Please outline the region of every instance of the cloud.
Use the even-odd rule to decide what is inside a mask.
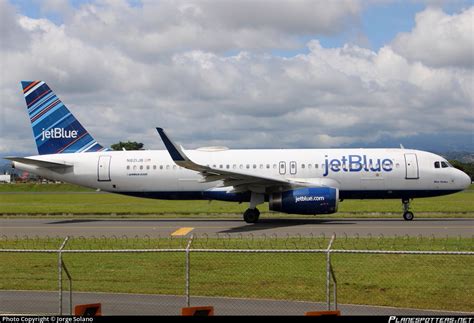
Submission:
[[[18,20],[20,16],[16,13],[15,9],[12,5],[5,1],[0,1],[0,42],[2,51],[23,50],[27,48],[26,45],[29,41],[30,36],[20,25]]]
[[[436,66],[402,53],[390,44],[376,51],[352,45],[326,49],[315,39],[306,43],[305,52],[288,58],[269,54],[270,45],[260,38],[271,33],[281,35],[286,41],[273,38],[268,42],[291,43],[298,35],[311,29],[321,33],[330,33],[337,29],[337,21],[351,17],[359,8],[337,9],[338,14],[327,13],[326,22],[312,22],[305,18],[282,17],[284,9],[275,9],[271,16],[259,21],[257,17],[267,2],[256,2],[254,16],[245,26],[245,19],[237,14],[233,21],[220,17],[211,10],[223,10],[228,7],[208,9],[209,2],[180,2],[174,6],[169,2],[146,2],[140,7],[130,7],[126,2],[103,2],[84,5],[71,14],[72,20],[58,25],[46,19],[34,19],[23,16],[8,8],[8,34],[25,34],[20,48],[12,46],[0,49],[3,76],[0,80],[1,111],[0,118],[0,156],[12,152],[31,154],[36,152],[19,84],[22,79],[44,79],[98,141],[106,145],[125,140],[142,141],[147,148],[163,148],[155,128],[160,125],[187,148],[215,145],[224,145],[234,148],[274,148],[335,147],[393,142],[394,138],[428,138],[429,134],[456,133],[463,135],[472,133],[473,79],[472,70],[465,65],[450,65]],[[215,32],[205,36],[193,28]],[[248,34],[243,41],[237,41],[241,31]],[[301,9],[299,1],[294,8],[284,7],[286,11]],[[155,33],[166,45],[153,39]],[[234,5],[229,4],[231,10],[237,10]],[[243,1],[243,7],[252,5]],[[186,33],[188,26],[192,36]]]
[[[308,0],[288,1],[245,0],[241,1],[224,0],[218,1],[169,1],[143,1],[142,6],[130,6],[124,1],[105,1],[81,6],[68,27],[71,36],[86,40],[98,47],[111,46],[119,48],[124,52],[138,60],[154,61],[176,51],[199,50],[217,52],[235,50],[296,49],[302,46],[301,35],[328,35],[333,34],[348,26],[348,22],[357,18],[361,8],[357,1],[341,0],[334,4]]]
[[[426,65],[436,67],[447,67],[474,68],[474,44],[473,40],[474,28],[474,6],[467,9],[458,14],[450,15],[443,12],[441,9],[432,7],[427,9],[416,15],[416,24],[414,28],[411,32],[398,34],[392,43],[392,47],[399,53],[410,60],[419,61]]]

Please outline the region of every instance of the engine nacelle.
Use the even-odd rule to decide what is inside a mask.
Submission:
[[[269,210],[294,214],[331,214],[337,212],[339,197],[339,191],[337,188],[327,187],[319,187],[317,188],[304,188],[286,191],[284,192],[271,194],[269,200]]]

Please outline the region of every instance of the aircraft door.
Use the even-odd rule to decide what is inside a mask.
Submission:
[[[416,154],[412,153],[409,153],[405,154],[406,174],[406,179],[417,179],[419,178],[419,174],[418,163]]]
[[[281,175],[285,175],[286,173],[286,162],[282,161],[280,161],[279,166],[279,174]]]
[[[290,173],[291,175],[295,175],[297,172],[297,165],[295,161],[291,161],[290,164]]]
[[[110,174],[110,168],[111,156],[99,156],[98,165],[98,181],[111,181]]]

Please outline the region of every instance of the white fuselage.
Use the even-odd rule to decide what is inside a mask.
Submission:
[[[452,167],[440,156],[424,151],[401,149],[270,149],[266,150],[190,150],[185,152],[191,159],[200,164],[213,168],[248,174],[290,179],[318,186],[334,186],[339,189],[340,199],[361,198],[408,198],[432,196],[448,194],[465,189],[470,183],[470,178],[464,173]],[[73,165],[72,167],[61,169],[51,169],[14,162],[16,168],[34,173],[44,177],[111,192],[155,198],[172,199],[212,199],[233,200],[223,195],[202,194],[205,192],[225,192],[231,189],[223,186],[221,181],[203,182],[201,175],[197,172],[180,167],[175,164],[167,151],[143,150],[141,151],[114,151],[31,156],[38,160],[54,161]],[[439,162],[439,168],[435,167],[435,162]],[[441,162],[448,166],[441,166]]]

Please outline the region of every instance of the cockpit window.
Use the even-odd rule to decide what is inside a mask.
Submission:
[[[441,164],[442,168],[448,168],[449,167],[447,163],[447,162],[442,161]]]
[[[436,168],[440,168],[440,163],[441,162],[437,161],[434,163],[434,167]]]

